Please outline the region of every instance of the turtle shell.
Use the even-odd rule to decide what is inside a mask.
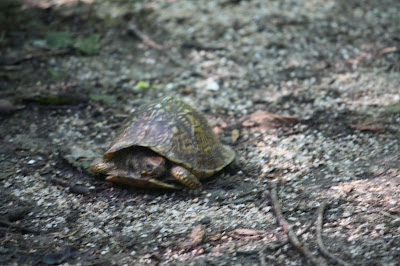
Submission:
[[[145,104],[137,108],[133,114],[127,119],[114,140],[111,144],[109,150],[104,154],[103,158],[110,158],[117,152],[124,149],[136,146],[146,147],[161,155],[167,159],[188,169],[199,178],[205,178],[212,175],[232,162],[235,156],[234,151],[229,147],[220,143],[219,139],[214,133],[206,118],[202,113],[178,98],[172,97],[167,97],[160,100]]]

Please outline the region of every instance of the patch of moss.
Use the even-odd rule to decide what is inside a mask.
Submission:
[[[94,55],[99,53],[100,49],[99,37],[96,33],[88,37],[83,37],[73,38],[71,32],[50,32],[45,35],[45,39],[47,44],[52,47],[57,48],[62,48],[73,47],[78,54],[89,55]]]
[[[19,1],[15,0],[1,0],[0,3],[0,28],[3,29],[7,29],[16,25],[18,18],[23,12],[21,8],[21,4]]]
[[[89,99],[90,99],[94,101],[99,101],[109,105],[114,104],[118,101],[117,100],[114,96],[109,95],[91,94],[89,95]]]
[[[45,105],[76,105],[81,103],[85,101],[86,100],[82,98],[74,95],[70,96],[65,95],[61,96],[39,96],[34,99],[35,102]]]
[[[59,48],[65,48],[72,45],[74,41],[74,40],[72,37],[70,32],[50,32],[45,35],[45,39],[48,45],[52,47]]]
[[[390,105],[385,108],[385,112],[387,113],[396,114],[400,114],[400,103],[395,104],[391,105]]]
[[[63,76],[63,73],[61,72],[56,71],[53,69],[49,67],[48,70],[50,74],[54,77],[59,77]]]
[[[150,88],[150,84],[144,81],[138,81],[138,84],[137,82],[136,87],[144,89]]]
[[[91,36],[84,38],[77,38],[74,42],[73,46],[79,54],[80,53],[86,55],[94,55],[98,54],[100,50],[100,46],[99,37],[97,34],[92,34]]]

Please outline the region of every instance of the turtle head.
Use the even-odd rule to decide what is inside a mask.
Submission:
[[[110,170],[114,168],[114,164],[112,164],[108,162],[101,158],[95,160],[90,164],[89,168],[92,172],[100,174],[107,174]]]
[[[155,178],[160,177],[165,174],[166,170],[166,165],[165,160],[163,157],[159,156],[144,156],[140,159],[139,163],[140,173],[145,176]]]

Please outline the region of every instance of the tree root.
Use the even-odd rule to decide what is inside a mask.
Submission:
[[[10,222],[4,220],[0,220],[0,226],[5,227],[11,228],[19,231],[23,233],[39,234],[41,232],[37,230],[25,227],[16,225]]]
[[[322,236],[323,220],[324,211],[326,206],[326,202],[323,202],[318,209],[317,213],[316,228],[316,233],[317,243],[320,250],[323,255],[331,259],[336,263],[340,265],[348,266],[352,265],[335,256],[331,253],[328,250],[325,246],[323,242]]]
[[[300,241],[293,230],[291,225],[287,222],[282,213],[281,207],[278,199],[277,192],[277,184],[272,182],[272,187],[270,191],[270,196],[273,207],[279,224],[287,235],[289,242],[305,257],[309,260],[312,264],[320,266],[324,265],[328,265],[324,258],[314,256],[310,250],[302,243]]]

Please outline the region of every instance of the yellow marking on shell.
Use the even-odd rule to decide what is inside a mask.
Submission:
[[[151,113],[150,118],[155,118],[156,117],[159,110],[157,108],[155,111],[154,109]]]
[[[163,105],[159,103],[155,105],[155,108],[161,108],[162,106]]]
[[[172,132],[175,134],[179,133],[179,129],[175,126],[172,128]]]

